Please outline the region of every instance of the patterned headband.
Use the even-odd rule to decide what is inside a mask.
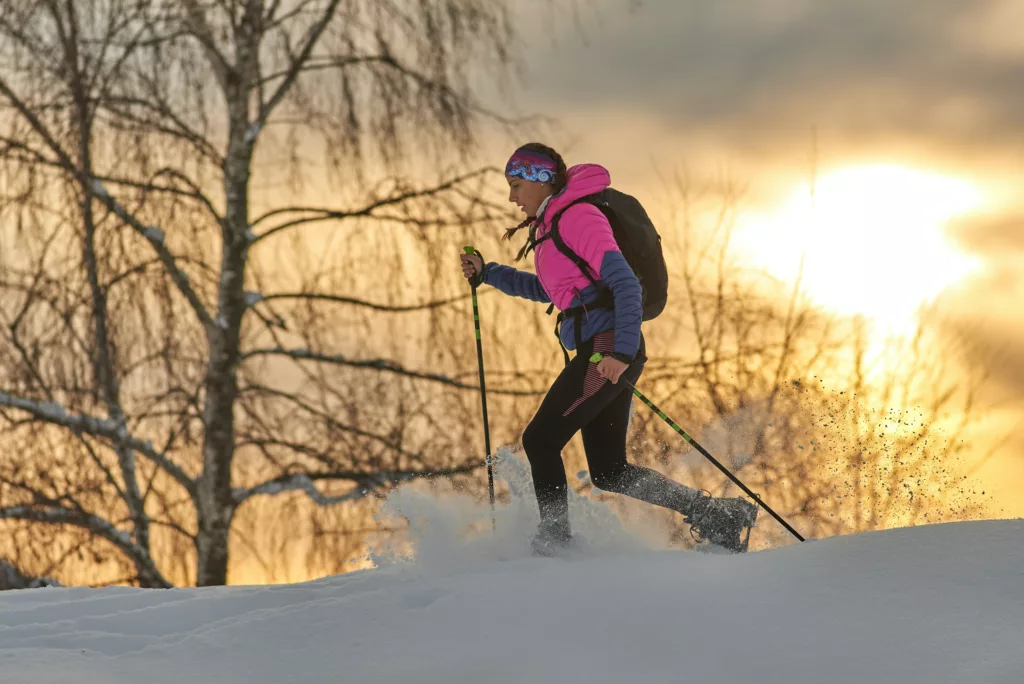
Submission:
[[[536,152],[520,149],[513,154],[506,165],[505,174],[511,177],[518,177],[525,180],[543,183],[554,183],[557,175],[557,166],[556,162],[544,155]]]

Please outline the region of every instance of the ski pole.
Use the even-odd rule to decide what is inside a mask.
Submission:
[[[706,450],[633,385],[627,381],[622,381],[632,388],[633,394],[650,408],[675,431],[679,434],[753,499],[801,542],[806,541],[800,534],[744,484]],[[590,358],[591,363],[599,363],[603,357],[602,353],[596,352]]]
[[[470,282],[472,290],[472,301],[481,392],[483,424],[485,443],[485,450],[488,480],[489,497],[492,513],[492,528],[496,530],[496,521],[494,517],[495,501],[493,470],[491,455],[485,381],[484,365],[482,348],[481,333],[476,280],[471,277]],[[463,251],[467,254],[481,256],[479,252],[472,246],[465,246]]]

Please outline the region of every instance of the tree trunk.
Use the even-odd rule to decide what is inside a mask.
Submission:
[[[228,541],[231,522],[236,505],[232,492],[232,465],[235,442],[234,409],[238,389],[237,382],[241,326],[244,313],[244,283],[248,246],[248,189],[253,143],[249,137],[248,78],[235,71],[230,73],[225,94],[228,102],[229,128],[228,150],[224,162],[225,213],[222,228],[222,259],[218,289],[218,314],[208,334],[210,351],[206,380],[204,471],[199,483],[199,535],[197,540],[198,560],[197,582],[199,586],[227,584]]]
[[[75,105],[75,124],[78,147],[78,167],[82,188],[83,256],[91,297],[94,346],[92,364],[95,375],[95,385],[106,407],[108,417],[124,431],[128,427],[122,406],[117,368],[108,321],[109,314],[106,290],[101,283],[99,261],[96,250],[97,227],[93,211],[94,198],[91,180],[94,176],[91,146],[93,120],[86,75],[80,70],[78,18],[72,3],[68,2],[66,6],[67,29],[66,60],[71,67],[68,78]],[[135,453],[130,446],[119,442],[115,447],[123,481],[125,500],[131,516],[133,537],[142,552],[133,557],[141,586],[155,587],[168,585],[150,558],[150,522],[137,478]],[[61,14],[54,8],[57,18]]]

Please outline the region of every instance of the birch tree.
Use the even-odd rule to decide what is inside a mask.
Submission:
[[[471,404],[473,381],[404,363],[372,340],[358,315],[431,317],[460,298],[395,289],[402,273],[438,268],[424,259],[438,230],[473,227],[503,216],[480,189],[495,173],[464,162],[484,124],[509,124],[476,102],[469,71],[505,75],[513,36],[502,3],[466,0],[399,3],[353,0],[11,0],[0,6],[0,444],[0,515],[9,546],[38,574],[58,574],[70,558],[95,565],[98,577],[153,587],[228,583],[233,520],[248,502],[297,490],[319,505],[331,506],[371,496],[408,479],[476,472],[483,456],[455,448],[466,432],[426,430],[446,407]],[[368,257],[382,287],[363,288]],[[364,403],[376,388],[389,403],[384,411]],[[386,249],[399,239],[413,245],[413,258]],[[377,246],[374,257],[349,249],[350,243]]]

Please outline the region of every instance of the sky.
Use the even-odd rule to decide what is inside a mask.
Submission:
[[[598,161],[613,169],[613,182],[635,192],[651,194],[655,169],[686,168],[700,176],[725,172],[750,188],[751,217],[745,236],[761,249],[768,236],[793,252],[800,235],[772,231],[806,209],[809,181],[816,180],[820,225],[843,236],[814,255],[821,260],[839,261],[862,235],[874,252],[909,251],[916,259],[900,254],[905,271],[920,278],[928,269],[947,273],[914,290],[925,297],[972,274],[971,291],[981,295],[1004,286],[985,277],[1007,259],[1005,240],[1019,233],[1024,206],[1015,193],[1024,177],[1024,35],[1012,28],[1024,25],[1024,4],[1010,0],[762,0],[758,2],[682,0],[619,2],[596,0],[549,7],[546,3],[521,3],[516,25],[522,33],[526,71],[516,96],[524,109],[556,118],[561,126],[553,136],[571,162]],[[902,276],[882,273],[882,279],[895,287]],[[918,251],[899,242],[913,237]]]
[[[571,118],[610,114],[636,118],[638,135],[648,123],[668,148],[658,155],[700,152],[746,167],[777,167],[804,162],[813,131],[817,128],[823,161],[886,158],[908,164],[943,162],[961,171],[971,167],[1022,167],[1024,90],[1019,77],[1024,65],[1024,39],[1013,27],[1024,23],[1024,7],[1012,0],[779,0],[704,2],[692,0],[622,2],[595,0],[544,10],[544,3],[523,3],[518,28],[523,32],[529,71],[523,99],[552,115]],[[623,126],[614,137],[630,137],[635,129]],[[579,136],[586,140],[598,132],[587,131]]]
[[[1020,315],[1024,300],[1024,158],[1024,4],[1016,0],[657,0],[578,0],[570,3],[520,2],[513,5],[524,71],[510,88],[518,113],[541,114],[555,121],[543,137],[572,163],[599,162],[610,168],[614,185],[654,203],[661,194],[660,176],[682,170],[696,179],[730,179],[747,187],[734,245],[753,265],[792,282],[804,256],[804,285],[816,304],[835,312],[868,316],[880,330],[898,334],[912,329],[920,305],[937,302],[944,316],[943,333],[967,340],[972,367],[992,373],[988,399],[999,402],[992,434],[1012,432],[1024,403],[1024,322]],[[1012,487],[1004,492],[1013,515],[1024,515],[1024,506],[1012,492],[1024,484],[1024,439],[1013,433],[998,457],[986,466],[989,479]],[[503,140],[489,149],[503,160],[510,142]]]
[[[959,522],[837,537],[739,555],[641,547],[637,534],[603,522],[588,526],[581,547],[560,558],[532,558],[516,520],[501,516],[495,533],[463,537],[465,526],[490,514],[485,503],[409,497],[404,491],[402,509],[413,517],[412,555],[377,553],[375,568],[290,585],[149,590],[126,587],[37,589],[0,592],[0,657],[4,682],[24,684],[108,684],[112,682],[261,684],[388,683],[669,682],[792,684],[899,682],[1006,684],[1019,681],[1024,661],[1019,642],[1024,623],[1024,521]],[[601,518],[600,503],[590,502],[592,518]]]

